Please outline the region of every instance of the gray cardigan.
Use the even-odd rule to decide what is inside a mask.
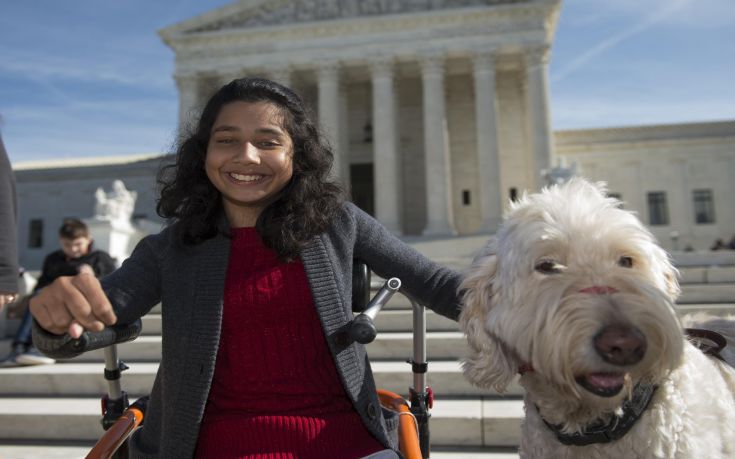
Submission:
[[[225,275],[227,269],[230,241],[225,235],[218,235],[193,247],[181,248],[172,243],[171,230],[167,229],[158,234],[146,237],[117,271],[102,280],[103,287],[114,307],[120,323],[129,323],[143,316],[158,302],[162,302],[163,341],[161,361],[151,394],[143,428],[134,433],[131,443],[131,458],[169,457],[174,458],[192,457],[196,447],[199,429],[213,376],[220,335]],[[347,395],[369,431],[387,448],[397,449],[397,417],[380,409],[375,384],[364,346],[345,340],[343,331],[352,318],[351,289],[353,257],[361,259],[380,277],[400,277],[404,290],[417,300],[443,315],[456,321],[459,314],[457,291],[460,281],[460,273],[437,265],[395,237],[376,221],[348,202],[329,230],[315,238],[304,248],[300,256],[306,272],[323,330]],[[52,351],[57,338],[35,326],[34,341],[41,350]]]

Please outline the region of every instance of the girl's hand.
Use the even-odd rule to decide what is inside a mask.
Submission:
[[[42,328],[54,334],[62,334],[67,333],[73,338],[78,338],[86,330],[94,332],[103,330],[106,326],[113,325],[117,320],[110,303],[103,291],[99,281],[90,270],[83,269],[75,276],[63,276],[58,278],[51,284],[41,289],[39,293],[32,298],[29,305],[31,313]]]

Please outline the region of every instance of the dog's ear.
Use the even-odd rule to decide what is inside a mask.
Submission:
[[[666,286],[666,291],[673,302],[679,297],[681,291],[678,280],[678,271],[673,268],[670,270],[665,272],[664,275]]]
[[[495,253],[495,242],[492,238],[481,254],[476,257],[471,267],[466,273],[465,278],[460,287],[460,291],[463,299],[463,309],[460,315],[459,322],[462,330],[466,335],[469,347],[469,354],[462,364],[464,373],[470,382],[481,387],[492,387],[501,393],[513,379],[518,369],[518,363],[511,352],[494,336],[486,330],[487,317],[491,312],[493,295],[497,294],[497,287],[494,283],[497,269],[497,257]]]
[[[666,293],[672,301],[676,301],[681,292],[679,282],[678,283],[679,272],[674,266],[668,254],[664,250],[657,246],[653,258],[658,268],[660,269],[663,276],[664,284],[664,289]]]

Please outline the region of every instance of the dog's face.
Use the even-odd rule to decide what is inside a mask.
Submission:
[[[465,307],[459,320],[470,346],[470,354],[463,364],[465,375],[476,385],[502,390],[522,368],[532,368],[521,381],[539,406],[556,409],[558,403],[570,412],[560,413],[567,421],[574,411],[581,417],[598,415],[616,407],[638,381],[657,382],[680,363],[683,346],[680,326],[672,304],[679,292],[675,270],[650,233],[631,212],[623,210],[616,200],[606,197],[604,187],[576,178],[568,183],[526,196],[512,206],[500,230],[475,260],[463,283]]]

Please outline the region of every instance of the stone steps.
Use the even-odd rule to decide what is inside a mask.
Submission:
[[[369,344],[367,350],[371,359],[395,359],[404,360],[411,357],[413,352],[412,332],[394,332],[392,333],[379,333],[373,343]],[[465,343],[463,335],[458,331],[452,332],[427,332],[427,357],[432,360],[458,359],[463,355]],[[118,353],[121,360],[130,361],[153,362],[160,360],[161,352],[161,336],[142,336],[134,341],[118,345]],[[102,349],[86,353],[67,361],[80,362],[102,362],[105,356]]]
[[[413,324],[412,310],[405,309],[388,309],[381,311],[374,321],[378,332],[390,332],[411,331]],[[696,303],[684,304],[680,303],[676,306],[680,314],[684,314],[696,312],[703,312],[715,315],[735,314],[735,303]],[[458,323],[427,309],[426,314],[426,329],[434,331],[459,331]],[[142,336],[161,335],[161,314],[148,314],[143,319]]]
[[[0,441],[29,440],[95,441],[103,432],[100,422],[100,401],[98,397],[0,397]],[[500,399],[479,397],[467,399],[437,397],[431,413],[431,445],[444,446],[516,446],[519,440],[520,424],[523,414],[522,400],[514,398]]]
[[[677,302],[679,304],[707,304],[730,303],[735,302],[735,278],[732,282],[714,283],[710,283],[694,282],[681,285],[681,295]],[[386,311],[411,309],[411,301],[404,295],[399,293],[394,295],[384,309]],[[158,305],[152,308],[149,314],[161,314],[161,306]],[[383,285],[374,280],[373,285]]]
[[[52,441],[20,441],[16,440],[11,442],[0,441],[0,458],[7,459],[79,459],[84,458],[94,444],[89,441],[84,442]],[[489,448],[467,447],[458,448],[436,447],[431,450],[431,459],[518,459],[519,455],[514,448]]]
[[[97,396],[107,392],[108,386],[103,377],[103,363],[84,362],[86,363],[60,363],[49,366],[33,366],[2,369],[0,380],[0,395],[21,397],[53,395],[60,397],[78,397]],[[497,397],[501,395],[491,390],[485,390],[474,387],[464,378],[457,360],[450,361],[430,361],[427,383],[434,391],[437,396],[445,397],[478,396]],[[408,388],[413,385],[413,377],[408,363],[397,361],[372,361],[371,364],[378,387],[407,396]],[[124,372],[121,380],[123,389],[132,396],[140,396],[148,393],[153,384],[158,363],[126,362],[130,369]],[[505,395],[517,397],[522,397],[522,388],[516,384],[512,384]]]
[[[107,384],[102,375],[103,351],[96,351],[56,365],[0,369],[0,458],[83,457],[100,433],[100,396],[107,392]],[[459,360],[464,353],[465,341],[455,322],[427,310],[427,346],[429,365],[427,383],[434,390],[437,400],[432,413],[431,426],[432,458],[485,459],[516,459],[522,415],[522,389],[514,383],[505,396],[474,387],[462,377]],[[412,382],[413,376],[405,360],[412,355],[412,315],[410,302],[404,295],[396,295],[376,319],[378,339],[367,347],[378,387],[405,395]],[[681,268],[682,298],[677,307],[679,313],[705,312],[716,315],[735,314],[735,267],[692,267]],[[143,320],[143,335],[136,341],[118,346],[120,356],[131,368],[123,374],[122,387],[134,398],[147,393],[152,386],[161,352],[161,309],[158,305]],[[0,341],[0,353],[5,354],[9,348],[9,340]],[[75,444],[68,444],[68,440],[78,440]]]

